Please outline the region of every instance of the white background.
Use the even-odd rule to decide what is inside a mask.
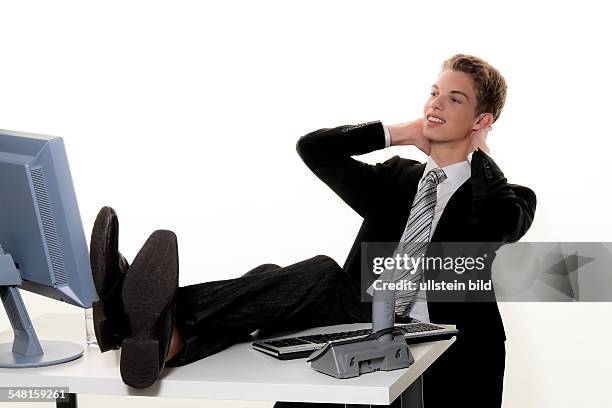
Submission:
[[[612,193],[608,170],[610,129],[607,120],[612,95],[609,76],[610,13],[602,9],[603,2],[530,2],[527,8],[508,2],[462,2],[230,1],[220,2],[170,1],[41,2],[0,2],[0,128],[64,136],[87,237],[100,206],[111,205],[119,212],[122,250],[131,261],[151,231],[160,228],[175,230],[180,241],[181,285],[237,276],[266,261],[286,265],[320,253],[329,255],[342,265],[360,224],[360,218],[310,173],[294,151],[299,136],[319,128],[377,120],[392,124],[418,118],[443,60],[456,53],[476,54],[500,69],[508,84],[506,107],[490,135],[491,154],[511,182],[530,186],[537,194],[538,204],[535,221],[524,241],[610,241],[611,218],[608,214]],[[609,405],[611,312],[611,304],[500,304],[508,335],[504,403],[505,407],[600,407]],[[32,315],[55,310],[83,313],[76,308],[26,293],[25,298]],[[422,161],[427,157],[413,147],[395,147],[363,156],[371,164],[397,154]],[[115,399],[93,397],[81,403],[105,407]],[[170,406],[172,401],[137,399],[132,402]],[[0,326],[8,327],[6,316],[0,312]],[[186,399],[183,406],[197,406]]]

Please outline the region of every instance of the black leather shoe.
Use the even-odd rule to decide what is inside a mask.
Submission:
[[[134,260],[123,285],[122,298],[127,319],[127,337],[123,340],[120,364],[120,371],[124,383],[136,388],[144,388],[154,384],[165,366],[165,358],[169,350],[172,334],[176,309],[176,296],[178,288],[178,250],[176,234],[166,230],[157,230],[150,236]]]
[[[121,290],[129,265],[126,259],[118,251],[118,234],[119,230],[117,214],[112,208],[104,206],[99,212],[93,227],[90,243],[90,261],[94,284],[98,295],[99,300],[93,303],[93,314],[94,328],[98,344],[102,352],[120,348],[124,336],[125,320],[121,298]]]

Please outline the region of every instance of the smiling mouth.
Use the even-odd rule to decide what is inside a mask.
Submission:
[[[429,125],[436,126],[442,125],[447,122],[442,119],[434,116],[430,115],[428,116],[427,117],[427,121]]]

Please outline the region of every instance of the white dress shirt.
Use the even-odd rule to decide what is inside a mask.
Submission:
[[[451,197],[462,184],[470,178],[471,174],[471,164],[473,152],[468,154],[467,160],[449,165],[442,168],[447,177],[444,181],[438,184],[437,191],[436,205],[434,211],[434,216],[432,221],[429,239],[432,239],[436,227],[447,204]],[[409,317],[425,322],[429,322],[429,317],[425,291],[419,291],[417,294],[417,299],[410,313]],[[430,156],[418,186],[420,188],[428,172],[432,169],[440,167]],[[390,147],[390,134],[387,126],[384,126],[386,147]]]

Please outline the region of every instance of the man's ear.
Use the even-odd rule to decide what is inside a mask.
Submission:
[[[492,114],[487,112],[479,115],[472,128],[472,130],[478,130],[486,128],[491,127],[494,121],[494,118]]]

